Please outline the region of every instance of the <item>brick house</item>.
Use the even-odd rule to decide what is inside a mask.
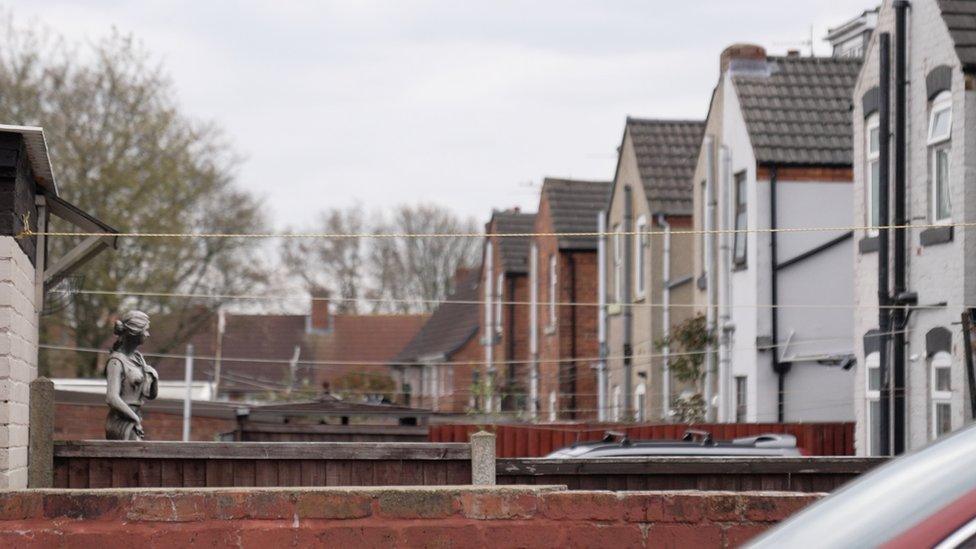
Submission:
[[[770,232],[766,230],[850,226],[852,193],[850,95],[861,64],[858,58],[810,58],[797,55],[770,56],[759,46],[738,43],[722,51],[719,79],[713,94],[694,177],[694,229],[703,231],[724,230],[723,234],[702,234],[695,239],[694,268],[697,278],[695,301],[716,341],[705,357],[706,378],[703,389],[707,418],[723,421],[848,421],[854,416],[850,402],[842,396],[852,391],[853,375],[849,368],[853,350],[850,335],[851,320],[853,244],[850,231]]]
[[[392,367],[396,373],[401,395],[400,403],[441,412],[463,413],[472,410],[481,410],[484,404],[482,395],[475,393],[482,370],[479,364],[483,356],[483,346],[478,336],[480,327],[479,284],[481,268],[458,274],[455,291],[448,296],[445,303],[440,304],[416,334],[391,360]]]
[[[595,419],[597,415],[597,372],[595,368],[599,351],[597,336],[598,309],[594,305],[597,301],[597,237],[538,236],[533,238],[529,252],[530,284],[535,290],[530,297],[536,327],[530,331],[530,350],[535,351],[530,387],[530,414],[543,413],[543,419]],[[596,233],[598,213],[605,209],[610,182],[545,178],[534,226],[534,233]],[[567,303],[582,303],[591,305],[571,305]]]
[[[904,326],[903,381],[904,416],[892,418],[892,425],[903,432],[904,450],[917,448],[970,422],[964,340],[958,324],[963,313],[976,302],[976,239],[971,229],[951,225],[976,220],[976,181],[973,169],[976,158],[976,101],[972,90],[976,87],[976,1],[915,0],[905,10],[907,62],[905,76],[905,172],[904,222],[929,227],[904,230],[905,294],[915,294],[920,308],[913,312]],[[859,245],[854,260],[855,311],[854,328],[857,374],[853,391],[857,421],[856,440],[859,455],[879,453],[881,404],[878,301],[878,238],[873,231],[858,230],[854,236]],[[853,93],[854,157],[853,226],[875,225],[879,208],[877,188],[879,156],[879,34],[889,33],[892,53],[891,67],[896,67],[896,8],[900,3],[887,0],[881,6],[876,32],[868,47],[863,68]],[[898,224],[894,191],[896,180],[894,161],[889,184],[892,199],[890,224]],[[896,135],[897,83],[892,79],[891,130]],[[896,252],[894,231],[890,231],[892,260]],[[897,144],[893,136],[891,156],[895,159]],[[889,358],[896,349],[892,341]]]
[[[480,341],[483,346],[483,359],[487,366],[482,376],[490,382],[492,397],[484,402],[489,411],[496,410],[508,413],[524,410],[526,406],[526,393],[529,383],[527,362],[529,358],[528,337],[529,307],[528,264],[529,238],[489,236],[485,241],[481,288],[483,296],[480,312],[482,332]],[[531,233],[534,225],[535,215],[514,210],[494,211],[485,228],[487,235]]]
[[[688,304],[692,299],[692,239],[687,235],[670,235],[671,230],[688,230],[692,223],[692,174],[702,135],[702,121],[655,120],[628,118],[625,126],[607,212],[607,229],[612,233],[647,231],[661,233],[638,238],[616,233],[607,239],[605,272],[607,283],[607,398],[603,417],[613,420],[632,418],[641,421],[657,418],[668,419],[671,400],[676,388],[664,366],[665,360],[656,345],[672,326],[693,313],[689,307],[671,307],[671,303]],[[625,355],[636,355],[631,364],[625,364]]]
[[[387,364],[418,331],[429,315],[357,314],[333,314],[327,296],[311,298],[310,313],[305,315],[225,314],[222,323],[216,314],[190,339],[194,356],[194,380],[215,381],[217,398],[245,400],[298,391],[314,394],[332,391],[367,398],[377,398],[381,395],[393,396],[396,391],[393,373]],[[185,368],[183,357],[164,357],[152,360],[162,380],[183,380]],[[146,346],[148,354],[155,352],[151,337]],[[175,354],[183,354],[185,350],[181,348],[170,351]]]

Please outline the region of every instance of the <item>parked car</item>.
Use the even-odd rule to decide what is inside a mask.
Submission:
[[[957,432],[916,451],[894,460],[854,481],[835,493],[796,515],[752,542],[752,548],[810,547],[824,548],[857,547],[936,547],[942,549],[976,547],[976,425]]]
[[[550,453],[544,458],[553,459],[633,457],[650,456],[800,456],[801,452],[796,445],[796,437],[788,434],[767,434],[733,439],[728,441],[714,440],[709,432],[688,429],[681,440],[631,440],[623,433],[608,431],[601,441],[580,443]]]

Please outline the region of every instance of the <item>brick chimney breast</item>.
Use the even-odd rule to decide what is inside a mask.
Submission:
[[[766,50],[761,46],[753,44],[743,43],[738,43],[727,47],[720,55],[720,70],[723,74],[734,64],[742,64],[755,67],[761,64],[765,64],[767,56]]]
[[[311,296],[310,328],[314,331],[327,331],[331,328],[332,320],[330,312],[330,291],[323,289],[313,289]]]

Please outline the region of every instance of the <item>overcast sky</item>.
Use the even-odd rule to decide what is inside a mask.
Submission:
[[[34,18],[76,40],[103,35],[113,26],[136,36],[165,63],[189,115],[218,122],[246,160],[239,170],[239,183],[266,199],[276,228],[305,225],[323,208],[361,203],[372,210],[406,202],[433,201],[485,221],[492,207],[536,209],[538,186],[544,176],[611,179],[625,117],[703,118],[717,76],[719,52],[733,42],[754,42],[777,54],[794,47],[808,52],[811,27],[817,53],[829,52],[822,40],[826,30],[875,5],[871,0],[764,0],[480,2],[441,1],[244,1],[0,0],[22,24]]]

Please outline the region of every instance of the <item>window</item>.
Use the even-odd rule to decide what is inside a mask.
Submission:
[[[615,303],[621,303],[622,299],[623,269],[623,234],[622,236],[620,224],[613,225],[613,298]]]
[[[880,225],[880,203],[879,199],[880,185],[880,175],[879,122],[879,117],[876,112],[868,118],[866,125],[866,143],[865,204],[869,205],[868,211],[867,226],[876,227]],[[877,229],[873,228],[868,230],[868,235],[877,235]]]
[[[557,322],[557,281],[557,257],[555,254],[551,254],[549,258],[549,327],[555,327]]]
[[[699,215],[700,225],[697,229],[704,229],[707,212],[707,208],[706,181],[702,180],[700,184],[700,202]],[[701,267],[700,271],[704,276],[708,263],[708,259],[706,255],[706,246],[705,241],[708,236],[703,231],[698,235],[699,253],[699,259],[701,263]]]
[[[635,291],[637,299],[645,297],[646,289],[646,283],[645,276],[646,268],[645,264],[646,250],[649,238],[647,234],[648,228],[647,219],[644,215],[638,216],[636,228],[637,234],[634,240],[635,244],[635,263],[634,274],[636,282],[635,285]]]
[[[736,423],[742,423],[747,421],[747,376],[735,376],[735,386],[736,390],[735,397],[736,398],[735,419]]]
[[[942,351],[935,353],[931,361],[931,396],[932,408],[931,412],[932,422],[932,437],[937,438],[951,431],[951,406],[952,388],[951,379],[952,359],[949,353]]]
[[[951,93],[946,91],[939,94],[932,102],[928,133],[928,144],[930,149],[931,189],[930,201],[932,221],[938,223],[951,221],[951,197],[949,177],[950,175],[949,164],[951,145],[951,130],[952,122]]]
[[[549,394],[548,401],[549,399],[549,421],[553,422],[557,420],[557,414],[558,410],[557,403],[557,394],[555,390],[551,390]]]
[[[748,228],[747,211],[746,182],[746,171],[735,174],[734,188],[735,198],[735,212],[734,255],[733,259],[736,266],[742,267],[746,265],[747,260],[746,255],[748,234],[744,232],[739,232]]]
[[[880,372],[880,355],[877,351],[866,356],[865,362],[866,406],[867,450],[868,455],[877,455],[880,449],[880,413],[881,409],[880,400],[881,379]]]
[[[496,297],[495,306],[495,320],[494,318],[495,333],[499,335],[502,333],[502,319],[503,307],[502,303],[503,299],[504,273],[498,273],[496,280],[495,297]]]
[[[646,393],[646,389],[645,384],[641,383],[636,387],[635,392],[636,416],[636,422],[642,422],[646,421],[646,401],[645,397]]]

